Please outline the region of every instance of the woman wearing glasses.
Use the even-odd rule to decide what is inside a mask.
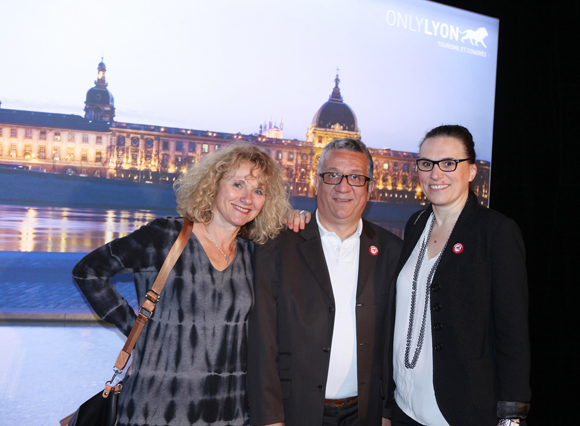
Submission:
[[[424,193],[431,204],[428,209],[415,213],[406,224],[404,244],[398,268],[395,320],[392,349],[393,375],[390,388],[392,415],[392,425],[481,426],[524,424],[530,401],[529,375],[530,357],[527,317],[527,282],[524,247],[520,232],[514,221],[494,211],[482,207],[469,187],[477,172],[473,139],[469,131],[462,126],[446,125],[431,130],[421,144],[417,162],[419,178]]]

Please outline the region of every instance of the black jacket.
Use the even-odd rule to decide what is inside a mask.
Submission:
[[[520,231],[515,222],[499,213],[481,206],[472,192],[457,221],[432,281],[430,299],[433,351],[433,379],[436,399],[441,412],[451,426],[496,426],[498,418],[526,417],[531,394],[529,383],[530,357],[528,322],[528,293],[524,246]],[[429,208],[413,214],[406,225],[404,244],[397,274],[401,271],[423,232],[433,208]],[[392,399],[392,380],[389,393]]]
[[[254,267],[255,303],[250,315],[249,328],[248,389],[250,407],[250,421],[253,426],[285,421],[286,426],[320,426],[322,422],[326,384],[335,314],[334,297],[316,219],[312,220],[302,232],[285,231],[278,237],[262,245],[256,245],[253,260]],[[401,240],[389,232],[365,220],[360,238],[360,250],[356,308],[358,396],[360,426],[381,426],[383,398],[382,386],[384,337],[387,304],[402,244]],[[379,253],[374,257],[369,250],[374,245]]]

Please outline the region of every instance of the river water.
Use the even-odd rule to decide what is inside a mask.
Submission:
[[[85,208],[51,207],[32,207],[9,205],[0,205],[0,250],[28,252],[34,251],[45,252],[89,252],[113,239],[127,235],[136,229],[160,216],[164,213],[145,210],[112,210]]]

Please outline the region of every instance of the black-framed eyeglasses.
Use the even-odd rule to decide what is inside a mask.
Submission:
[[[324,183],[331,185],[339,185],[346,176],[348,185],[355,187],[360,187],[364,186],[367,182],[371,180],[369,177],[362,175],[355,174],[351,174],[345,175],[340,173],[334,172],[326,172],[324,173],[320,173],[319,176],[322,177]]]
[[[443,172],[451,172],[456,170],[459,163],[464,161],[468,161],[470,158],[460,159],[461,160],[453,159],[445,159],[437,161],[421,158],[416,160],[417,167],[421,171],[426,171],[424,172],[432,171],[435,165],[438,165],[439,169]]]

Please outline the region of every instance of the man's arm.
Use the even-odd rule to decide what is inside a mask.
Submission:
[[[282,393],[276,361],[278,356],[277,335],[277,294],[272,290],[278,288],[279,280],[276,270],[273,249],[274,243],[264,245],[256,245],[253,257],[253,264],[255,297],[254,306],[250,314],[249,322],[248,353],[248,368],[247,385],[250,408],[250,421],[252,425],[267,425],[274,424],[281,425],[285,419],[282,398]]]

